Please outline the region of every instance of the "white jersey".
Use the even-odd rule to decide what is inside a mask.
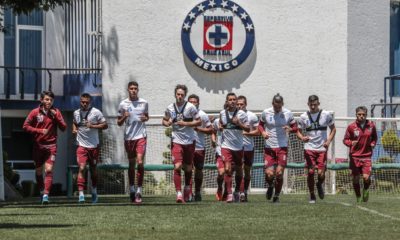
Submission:
[[[331,113],[327,111],[322,110],[318,112],[313,114],[307,112],[303,113],[300,117],[298,122],[300,128],[304,131],[302,131],[304,135],[309,137],[311,139],[304,144],[304,149],[309,150],[322,151],[326,151],[326,149],[323,145],[326,140],[328,136],[327,132],[327,128],[333,125],[334,123],[333,117]]]
[[[250,111],[246,111],[246,112],[248,119],[250,130],[251,131],[257,129],[259,120],[258,119],[257,115]],[[244,151],[253,151],[254,149],[254,137],[252,136],[248,136],[244,135],[243,138],[243,145]]]
[[[172,142],[177,143],[183,145],[193,144],[193,140],[194,142],[196,137],[193,127],[182,126],[178,126],[175,122],[180,120],[187,121],[192,121],[199,118],[198,110],[194,105],[189,102],[185,102],[182,106],[176,106],[176,104],[170,104],[167,108],[165,113],[165,117],[172,118],[173,122],[172,127]]]
[[[222,135],[220,130],[219,129],[219,118],[215,119],[212,125],[214,132],[216,132],[216,138],[217,136],[216,142],[216,146],[215,151],[218,156],[222,156],[221,149],[221,141]]]
[[[86,123],[88,122],[91,124],[97,124],[101,123],[106,122],[106,120],[103,115],[101,111],[96,108],[92,107],[89,111],[83,111],[80,109],[74,111],[73,117],[73,121],[77,126],[78,130],[76,139],[79,146],[90,148],[94,148],[98,147],[99,143],[98,129],[90,128],[86,127]]]
[[[148,102],[141,98],[136,99],[138,100],[132,101],[128,98],[124,100],[119,104],[118,112],[118,116],[121,117],[126,113],[124,112],[129,112],[129,117],[125,121],[125,125],[124,140],[136,140],[141,138],[145,138],[147,136],[145,123],[140,120],[140,117],[144,115],[144,114],[148,114]]]
[[[195,151],[196,150],[204,150],[205,146],[205,134],[201,132],[195,131],[196,141]],[[198,110],[198,113],[201,120],[201,128],[206,128],[212,125],[211,124],[211,123],[208,116],[204,111],[200,110]]]
[[[289,126],[296,123],[293,116],[292,112],[286,108],[282,108],[281,112],[275,113],[274,108],[268,108],[263,111],[261,115],[261,123],[264,127],[266,132],[269,134],[269,138],[265,140],[265,148],[280,148],[288,146],[288,136],[283,126]]]
[[[224,128],[222,132],[221,145],[222,148],[226,148],[235,151],[243,150],[243,130],[237,126],[231,123],[230,124],[230,120],[234,117],[234,112],[228,112],[229,120],[229,123],[228,121],[226,113],[228,111],[224,110],[223,109],[220,113],[220,121]],[[248,125],[248,120],[247,115],[244,111],[240,110],[237,110],[235,115],[239,120],[239,121],[245,125]]]

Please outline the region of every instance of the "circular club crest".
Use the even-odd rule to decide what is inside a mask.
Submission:
[[[197,66],[207,71],[214,72],[223,72],[231,70],[237,67],[245,61],[253,50],[254,42],[254,26],[252,20],[245,10],[235,3],[227,0],[209,0],[202,2],[193,8],[186,17],[182,26],[181,38],[184,51],[189,59]]]

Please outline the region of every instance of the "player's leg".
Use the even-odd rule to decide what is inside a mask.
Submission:
[[[91,189],[92,197],[92,203],[96,203],[98,202],[97,187],[98,176],[97,173],[97,164],[99,161],[99,148],[92,148],[94,149],[90,149],[89,156],[89,164],[91,180],[92,185]]]
[[[43,205],[48,203],[48,197],[51,190],[53,179],[53,166],[55,161],[57,149],[55,143],[54,145],[48,146],[45,150],[46,160],[44,165],[45,167],[45,172],[44,189],[42,201]]]
[[[203,150],[196,150],[194,154],[194,161],[195,173],[194,177],[195,183],[195,198],[194,196],[195,201],[200,201],[202,200],[201,193],[201,189],[203,181],[203,172],[205,156],[205,151]]]
[[[310,197],[309,203],[315,203],[316,201],[315,188],[314,190],[315,182],[314,178],[315,172],[316,157],[314,153],[315,152],[313,152],[309,150],[305,150],[304,152],[305,162],[305,166],[307,170],[307,183],[309,191]]]
[[[276,176],[275,187],[275,193],[273,198],[273,202],[279,202],[279,198],[280,194],[283,184],[283,177],[285,168],[287,164],[287,148],[278,148],[276,153],[277,157],[278,165],[276,169],[276,173],[275,178]]]
[[[171,150],[173,159],[174,169],[173,175],[174,183],[177,195],[176,200],[177,203],[183,203],[184,201],[182,192],[181,181],[181,173],[183,161],[183,150],[182,145],[176,143],[172,143],[172,147]]]
[[[135,198],[135,192],[136,194],[135,187],[135,175],[136,159],[137,155],[136,150],[136,141],[134,140],[125,140],[125,149],[127,154],[128,160],[128,165],[129,163],[128,170],[128,174],[130,189],[130,198],[131,202],[134,202]]]
[[[223,187],[225,171],[225,166],[221,156],[220,157],[217,153],[216,156],[216,163],[218,172],[217,179],[217,189],[216,198],[218,201],[222,201],[223,195]]]
[[[227,195],[227,200],[225,200],[229,203],[233,202],[232,187],[232,162],[233,158],[232,153],[230,149],[222,148],[221,150],[224,163],[225,167],[225,175],[224,179],[226,187]]]
[[[318,195],[320,199],[324,199],[325,193],[324,188],[325,176],[327,161],[327,152],[325,151],[323,152],[317,152],[317,158],[318,176],[317,187]]]
[[[185,180],[184,197],[184,201],[189,201],[192,199],[191,192],[192,170],[193,172],[193,161],[195,149],[195,143],[189,145],[185,145],[183,149],[183,167],[185,174]]]
[[[77,162],[78,166],[77,183],[79,193],[79,197],[78,202],[80,203],[84,203],[85,201],[84,193],[85,187],[85,181],[86,183],[85,176],[86,164],[89,156],[88,155],[88,149],[84,148],[85,147],[78,146],[78,147],[76,151]]]
[[[34,145],[32,154],[35,167],[35,175],[36,181],[40,194],[40,200],[42,203],[42,199],[44,191],[44,183],[43,172],[44,160],[44,156],[41,155],[43,155],[39,148],[35,145]]]
[[[350,168],[352,172],[352,179],[353,187],[357,200],[357,202],[361,202],[362,198],[361,199],[360,181],[360,175],[361,171],[356,162],[357,160],[350,158]]]
[[[252,151],[245,151],[244,154],[244,170],[243,189],[243,194],[244,192],[243,199],[240,200],[243,201],[247,202],[248,200],[248,192],[251,180],[251,169],[253,164],[254,156],[254,150]]]
[[[143,139],[139,139],[136,146],[136,150],[135,150],[137,154],[136,160],[137,166],[137,188],[135,196],[135,203],[139,204],[142,203],[142,190],[144,178],[144,159],[146,150],[147,140],[146,138],[141,138]]]
[[[234,201],[236,202],[240,202],[240,187],[242,186],[243,174],[243,151],[233,151],[232,150],[234,159],[233,158],[234,163],[235,177],[235,184]]]
[[[272,150],[274,149],[266,148],[264,150],[264,162],[265,180],[265,184],[267,189],[266,196],[267,200],[271,200],[274,190],[274,182],[273,184],[275,173],[275,161],[276,157],[275,152]]]
[[[371,180],[370,178],[372,165],[371,164],[371,160],[364,160],[362,168],[363,182],[363,186],[362,201],[364,202],[368,202],[369,198],[369,188],[371,184]]]

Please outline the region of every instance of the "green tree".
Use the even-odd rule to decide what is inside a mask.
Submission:
[[[385,151],[389,153],[390,157],[393,158],[393,156],[397,156],[400,152],[400,139],[398,138],[396,130],[391,129],[385,131],[381,139],[382,145]]]

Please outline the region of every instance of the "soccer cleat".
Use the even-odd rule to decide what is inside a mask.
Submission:
[[[324,189],[322,184],[318,184],[317,182],[317,187],[318,195],[321,200],[324,199],[325,193],[324,194]]]
[[[198,202],[201,201],[202,201],[202,196],[200,192],[199,192],[197,193],[196,193],[194,197],[194,201]]]
[[[273,203],[279,203],[280,202],[279,197],[280,196],[274,196],[272,200]]]
[[[190,186],[185,186],[183,196],[184,201],[187,202],[191,201]]]
[[[48,195],[44,194],[42,197],[42,201],[40,202],[44,205],[46,205],[50,202],[49,201]]]
[[[136,196],[135,192],[130,192],[130,199],[133,204],[135,201],[135,194]]]
[[[233,195],[232,194],[228,194],[227,197],[226,202],[228,203],[232,203],[233,201]]]
[[[133,201],[137,204],[141,204],[142,202],[142,197],[141,193],[137,192],[135,195],[135,200]]]
[[[243,192],[241,192],[240,195],[240,202],[247,202],[248,201],[247,198],[247,194]]]
[[[369,190],[368,189],[365,189],[363,190],[362,199],[363,202],[368,202],[369,198]]]
[[[311,204],[315,204],[316,202],[316,197],[314,193],[312,193],[311,192],[310,197],[309,203]]]
[[[91,199],[92,197],[92,203],[94,204],[98,202],[98,197],[97,193],[92,193]]]
[[[184,203],[184,200],[182,195],[179,191],[179,193],[177,193],[176,202],[177,203]]]
[[[271,200],[271,199],[273,195],[274,189],[271,185],[271,187],[268,187],[266,194],[266,196],[267,200]]]
[[[218,201],[222,201],[223,197],[222,191],[217,191],[216,195],[214,196],[216,196],[216,200]]]
[[[85,199],[84,195],[79,195],[78,203],[85,203]]]
[[[233,194],[233,201],[237,203],[238,202],[240,202],[240,196],[239,192],[235,191]]]

